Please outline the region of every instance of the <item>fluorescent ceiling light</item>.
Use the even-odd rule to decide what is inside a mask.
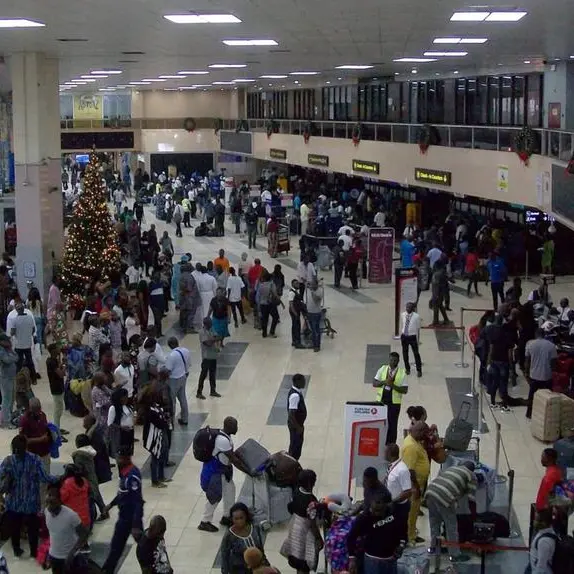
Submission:
[[[213,64],[208,66],[210,68],[224,69],[233,68],[244,68],[248,66],[245,64]]]
[[[435,38],[433,41],[434,44],[484,44],[489,40],[486,38],[467,38],[447,37],[442,38]]]
[[[240,39],[236,40],[223,40],[223,43],[228,46],[276,46],[279,44],[275,40],[267,39],[257,39],[245,40]]]
[[[148,81],[147,81],[136,81],[128,83],[131,85],[148,85],[152,83]]]
[[[444,52],[434,51],[424,52],[424,56],[433,57],[462,57],[466,56],[469,52]]]
[[[288,75],[292,75],[294,76],[298,75],[303,76],[309,76],[318,75],[319,73],[320,72],[312,71],[295,71],[297,72],[292,72]]]
[[[211,84],[205,84],[203,85],[199,84],[197,85],[193,85],[190,87],[195,88],[206,88],[211,87]]]
[[[111,70],[96,70],[90,71],[91,75],[115,75],[122,74],[122,70],[113,69],[109,69]]]
[[[235,83],[231,81],[215,81],[217,82],[213,82],[212,85],[232,85]]]
[[[456,12],[452,15],[450,20],[453,21],[478,22],[483,22],[490,14],[490,12],[476,12]]]
[[[95,79],[103,79],[109,77],[106,75],[82,75],[81,77],[82,79],[93,80],[95,81]]]
[[[487,42],[489,40],[486,38],[462,38],[460,42],[460,44],[483,44]]]
[[[114,91],[117,89],[115,88],[99,88],[98,91]]]
[[[283,79],[289,77],[286,75],[263,75],[259,77],[261,78],[268,79]]]
[[[529,64],[532,62],[530,60],[526,60],[525,59],[524,64]]]
[[[340,65],[342,66],[338,66],[334,69],[339,69],[358,70],[362,70],[369,69],[375,67],[372,65]]]
[[[20,28],[41,27],[45,27],[44,23],[21,18],[17,18],[13,19],[0,19],[0,28]]]
[[[178,89],[183,90],[193,90],[197,88],[194,86],[183,86]]]
[[[456,44],[460,43],[461,39],[462,38],[435,38],[433,41],[434,44]]]
[[[183,76],[190,75],[206,75],[210,73],[207,71],[189,71],[183,70],[185,71],[179,71],[178,74]]]
[[[208,15],[190,14],[176,14],[172,15],[164,15],[164,18],[172,22],[180,24],[209,24],[232,23],[241,23],[241,20],[235,16],[230,14],[212,14]]]
[[[459,75],[459,71],[453,71],[453,74],[457,75],[458,73]]]
[[[79,80],[74,80],[75,85],[84,85],[88,84],[88,82],[84,80],[78,81]]]
[[[184,75],[160,75],[159,78],[162,79],[184,79],[183,76]]]
[[[74,82],[65,82],[64,85],[67,86],[75,86],[78,84]]]
[[[177,91],[182,88],[164,88],[163,91]]]
[[[89,79],[72,79],[72,81],[78,83],[82,82],[83,83],[89,83],[96,82],[96,79],[91,79],[87,78]]]
[[[420,58],[410,57],[406,57],[404,58],[395,59],[392,61],[396,62],[415,63],[423,63],[436,61],[436,58]]]
[[[247,79],[239,78],[232,81],[235,83],[247,83],[254,82],[257,80],[253,79]]]
[[[486,19],[486,21],[491,22],[516,22],[520,20],[527,15],[527,12],[513,11],[507,12],[501,11],[499,12],[491,12]]]
[[[167,81],[165,79],[155,78],[145,78],[140,81],[145,82],[163,82]]]

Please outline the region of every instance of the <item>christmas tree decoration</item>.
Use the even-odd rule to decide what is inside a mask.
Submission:
[[[106,202],[107,195],[105,183],[102,179],[100,162],[96,153],[92,151],[85,173],[83,190],[74,209],[68,231],[60,272],[63,292],[69,296],[82,297],[88,284],[97,276],[102,280],[107,280],[113,272],[120,271],[120,251],[117,233]]]

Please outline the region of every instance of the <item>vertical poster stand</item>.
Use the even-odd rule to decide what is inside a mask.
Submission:
[[[416,268],[397,268],[395,271],[395,338],[399,337],[400,320],[401,312],[404,310],[406,303],[411,302],[416,303],[418,296],[417,289],[418,281]]]
[[[351,496],[353,480],[361,479],[365,469],[370,466],[374,466],[380,468],[384,461],[384,453],[387,431],[387,407],[377,402],[349,402],[345,403],[345,453],[342,478],[342,487],[344,492]]]
[[[395,235],[394,228],[369,228],[367,244],[368,252],[368,279],[369,283],[376,283],[383,284],[392,282],[393,263],[393,259]]]

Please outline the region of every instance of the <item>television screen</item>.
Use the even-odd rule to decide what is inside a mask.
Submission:
[[[90,162],[89,161],[89,155],[87,154],[76,154],[75,158],[77,162],[82,164]]]

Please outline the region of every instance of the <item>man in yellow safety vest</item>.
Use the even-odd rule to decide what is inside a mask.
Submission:
[[[387,415],[388,427],[386,441],[386,445],[396,443],[397,437],[397,429],[402,399],[402,396],[408,392],[408,385],[406,381],[406,373],[404,369],[399,367],[399,354],[392,351],[389,355],[389,364],[381,366],[374,378],[373,385],[377,390],[376,400],[387,407]]]

